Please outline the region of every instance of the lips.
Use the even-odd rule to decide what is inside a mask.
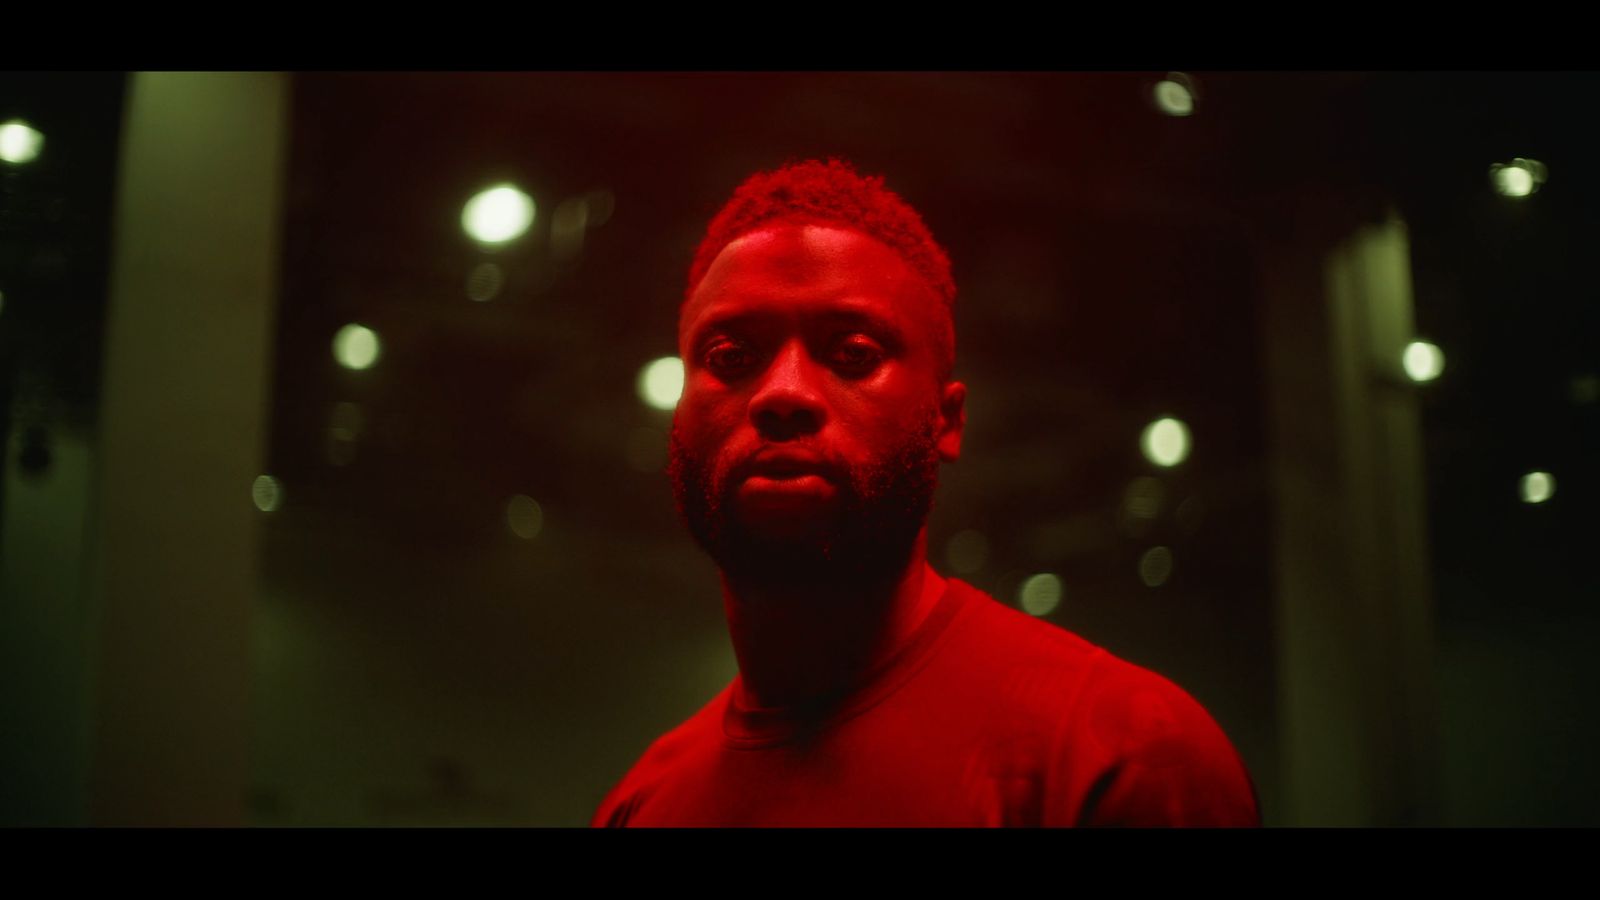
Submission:
[[[745,466],[741,480],[757,477],[777,480],[796,479],[808,476],[816,476],[832,481],[833,468],[819,455],[794,451],[761,453]]]
[[[776,533],[812,526],[816,515],[832,508],[840,494],[838,471],[823,455],[798,448],[768,448],[759,452],[741,468],[736,483],[735,499],[746,524]]]

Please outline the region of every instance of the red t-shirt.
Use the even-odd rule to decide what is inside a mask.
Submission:
[[[654,743],[602,803],[592,823],[598,826],[754,826],[1259,825],[1256,794],[1239,756],[1215,722],[1193,698],[1165,678],[1121,660],[1069,632],[1006,606],[965,583],[950,578],[947,591],[909,644],[846,698],[819,712],[745,708],[738,678],[698,713]]]

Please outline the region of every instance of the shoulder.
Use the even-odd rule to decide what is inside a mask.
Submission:
[[[952,579],[953,588],[967,593],[960,618],[965,671],[991,710],[985,720],[1017,734],[1037,736],[1038,761],[1045,768],[1043,821],[1047,824],[1201,825],[1259,824],[1255,790],[1235,749],[1213,717],[1190,694],[1163,676],[1122,659],[1068,630],[1001,603],[976,588]]]
[[[1091,762],[1080,774],[1089,779],[1073,817],[1081,824],[1132,825],[1259,825],[1259,810],[1254,787],[1235,748],[1210,714],[1190,694],[1162,676],[1100,650],[1061,737],[1061,747]]]
[[[1025,733],[1041,743],[1077,703],[1105,651],[1068,630],[997,601],[992,596],[959,580],[950,579],[951,590],[959,606],[933,667],[939,692],[970,700],[957,708],[975,710],[987,729]]]
[[[715,747],[721,736],[720,716],[730,690],[726,688],[687,720],[654,741],[602,801],[591,821],[591,827],[618,827],[627,825],[641,804],[697,754]]]
[[[960,631],[973,646],[964,650],[982,655],[1003,657],[1010,665],[1061,670],[1079,675],[1086,673],[1093,660],[1105,651],[1072,632],[1002,603],[984,591],[951,577],[950,588],[961,600]]]

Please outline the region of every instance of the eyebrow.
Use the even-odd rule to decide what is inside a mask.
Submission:
[[[905,338],[904,328],[896,321],[863,308],[845,307],[825,310],[806,317],[807,321],[818,321],[833,325],[855,326],[878,332],[888,339],[903,342]],[[745,310],[714,315],[693,327],[691,334],[691,346],[698,345],[710,334],[738,329],[742,327],[759,327],[785,317],[783,313],[770,310]]]

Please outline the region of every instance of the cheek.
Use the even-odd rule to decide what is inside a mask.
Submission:
[[[744,404],[737,398],[725,392],[696,390],[691,387],[682,395],[674,413],[673,428],[687,447],[705,459],[714,459],[723,452],[726,446],[734,437],[744,417]]]
[[[832,407],[839,419],[852,423],[852,429],[862,434],[891,435],[900,433],[912,423],[919,422],[926,409],[937,406],[937,393],[928,389],[933,380],[910,377],[916,373],[901,371],[862,383],[856,390],[842,391],[832,399]]]
[[[689,381],[675,409],[675,419],[685,427],[701,432],[713,432],[727,429],[741,419],[745,405],[743,399],[731,392],[713,385],[705,386]]]
[[[880,461],[904,452],[910,440],[928,431],[937,414],[937,403],[924,391],[908,391],[895,397],[892,403],[876,404],[862,416],[852,416],[849,438],[859,457]]]

